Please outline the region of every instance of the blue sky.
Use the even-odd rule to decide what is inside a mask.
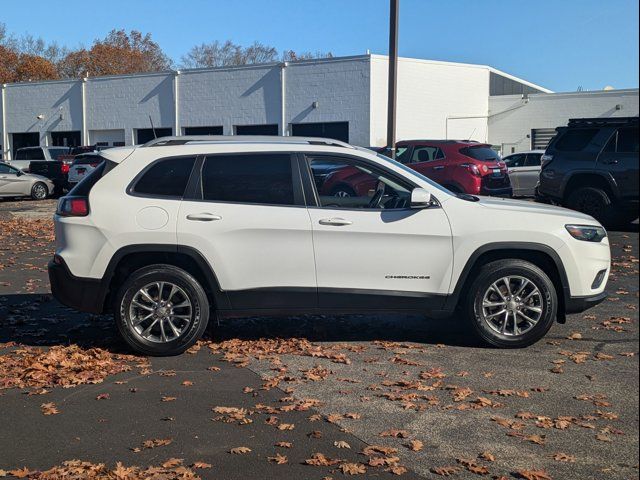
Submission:
[[[619,88],[638,88],[638,0],[401,0],[399,53],[403,56],[461,62],[487,64],[556,91],[597,90],[609,85]],[[237,43],[249,44],[256,40],[282,50],[311,51],[330,51],[335,55],[361,54],[367,52],[386,54],[388,46],[388,0],[184,0],[177,2],[162,0],[63,0],[59,4],[41,0],[31,0],[26,11],[24,1],[0,0],[0,22],[5,23],[9,31],[18,35],[29,33],[70,46],[87,45],[113,28],[137,29],[149,33],[176,62],[192,45],[215,40],[230,39]]]

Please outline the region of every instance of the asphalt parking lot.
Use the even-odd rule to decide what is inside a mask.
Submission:
[[[462,325],[414,316],[326,316],[227,320],[213,326],[208,337],[184,355],[170,358],[146,358],[131,355],[117,337],[111,318],[76,313],[51,299],[45,266],[53,251],[52,213],[55,201],[0,202],[0,475],[38,476],[41,470],[82,473],[97,468],[131,473],[136,466],[167,478],[339,478],[354,475],[364,478],[438,478],[621,479],[638,478],[638,224],[626,232],[610,232],[614,262],[607,302],[583,314],[569,316],[566,325],[556,324],[546,338],[528,349],[502,351],[477,347],[466,335]]]

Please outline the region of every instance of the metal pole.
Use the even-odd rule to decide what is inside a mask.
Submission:
[[[391,158],[395,158],[396,148],[395,149],[396,139],[395,133],[396,127],[396,107],[397,85],[397,72],[398,56],[397,52],[398,42],[398,24],[399,0],[390,0],[389,47],[389,63],[388,86],[388,108],[387,131],[387,145],[390,150]]]

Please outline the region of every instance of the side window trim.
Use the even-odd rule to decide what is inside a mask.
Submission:
[[[370,162],[365,159],[344,154],[338,154],[321,152],[317,153],[299,153],[299,160],[303,162],[302,168],[305,185],[305,191],[313,191],[312,201],[307,204],[307,208],[316,208],[321,209],[328,208],[321,205],[319,199],[319,194],[313,180],[313,175],[311,169],[311,161],[313,158],[326,157],[333,159],[345,159],[345,161],[363,165],[383,173],[402,184],[408,185],[411,189],[419,187],[415,183],[396,173],[375,163]],[[410,210],[409,208],[395,209],[371,209],[340,207],[332,207],[330,208],[347,211],[370,212],[391,211]]]
[[[207,153],[199,155],[196,161],[192,175],[187,186],[183,200],[211,203],[264,206],[269,206],[287,208],[306,208],[305,201],[305,195],[303,188],[299,167],[299,163],[295,152],[287,151],[262,151],[260,152],[243,152],[221,153]],[[263,155],[279,155],[289,155],[291,164],[294,201],[292,205],[282,204],[263,203],[220,200],[210,200],[204,198],[202,174],[207,157],[224,156]]]

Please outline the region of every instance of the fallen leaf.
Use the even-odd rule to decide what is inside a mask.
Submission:
[[[288,461],[287,457],[278,453],[277,452],[274,456],[268,457],[267,457],[269,462],[275,463],[280,465],[288,463]]]
[[[231,448],[230,453],[235,454],[244,454],[248,453],[252,451],[250,448],[244,446],[240,446],[240,447]]]
[[[334,444],[337,448],[343,449],[344,448],[349,449],[352,447],[345,441],[339,440],[341,441],[335,441]]]

